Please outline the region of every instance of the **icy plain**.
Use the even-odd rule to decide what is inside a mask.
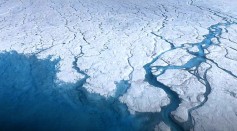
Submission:
[[[35,92],[29,87],[37,87],[37,93],[44,90],[56,90],[60,95],[53,99],[64,99],[72,102],[76,109],[85,103],[89,105],[82,108],[91,109],[95,105],[97,114],[105,114],[102,119],[93,119],[102,123],[93,128],[86,124],[91,121],[85,114],[81,119],[74,118],[78,121],[86,121],[82,129],[114,130],[105,119],[110,117],[111,123],[117,130],[187,130],[200,130],[230,131],[237,130],[237,0],[18,0],[0,0],[0,54],[1,52],[0,63],[2,77],[0,81],[1,99],[0,105],[5,107],[6,99],[10,92],[4,93],[6,87],[22,88],[29,92]],[[26,77],[28,73],[30,77],[36,77],[27,84],[28,77],[18,81],[14,80]],[[36,75],[32,75],[32,70],[28,71],[28,67],[35,68],[36,65]],[[72,124],[70,129],[77,129],[81,126]],[[6,123],[7,115],[2,118],[0,122]],[[105,106],[105,112],[100,112],[101,106]],[[5,108],[0,114],[5,114],[9,108]],[[126,122],[135,126],[127,128]],[[9,75],[12,71],[21,75]],[[20,63],[18,67],[12,63],[16,59],[16,64]],[[43,73],[52,70],[44,74],[39,73],[42,68]],[[84,113],[80,110],[79,112],[73,111],[73,113]],[[33,81],[39,78],[43,81]],[[62,119],[72,119],[71,116]],[[19,71],[22,67],[25,72]],[[36,64],[43,65],[40,68]],[[50,92],[43,95],[51,95]],[[56,105],[48,108],[56,108]],[[119,119],[113,118],[118,115]],[[45,65],[43,61],[50,64]],[[62,106],[63,111],[67,109]],[[42,86],[43,90],[38,90]],[[44,108],[40,104],[39,108]],[[66,126],[62,126],[61,131]],[[58,130],[60,128],[50,128]],[[128,115],[129,119],[124,116]],[[87,115],[91,115],[90,111]],[[124,129],[122,125],[126,125]]]

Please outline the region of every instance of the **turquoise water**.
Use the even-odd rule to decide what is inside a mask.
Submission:
[[[77,83],[72,85],[64,83],[58,86],[55,82],[57,70],[55,65],[61,60],[50,61],[50,58],[42,60],[37,59],[35,56],[27,56],[13,52],[0,53],[0,108],[1,106],[0,115],[0,130],[25,131],[31,130],[38,131],[46,130],[55,131],[66,131],[64,130],[77,131],[89,130],[98,131],[105,130],[112,131],[121,130],[125,131],[136,130],[151,130],[159,121],[159,115],[156,113],[138,113],[135,115],[130,115],[126,106],[118,101],[117,97],[125,93],[130,84],[126,81],[121,81],[117,83],[118,90],[115,97],[106,99],[98,95],[87,92],[82,86],[85,82],[85,80],[88,76]]]
[[[204,76],[200,76],[197,70],[201,63],[205,62],[208,60],[211,62],[215,62],[206,58],[206,55],[205,50],[212,45],[218,45],[219,43],[219,39],[222,33],[222,29],[223,27],[227,27],[231,25],[237,23],[227,21],[223,23],[218,23],[214,25],[212,25],[208,28],[209,32],[208,34],[203,36],[204,38],[201,42],[197,43],[187,43],[191,46],[193,47],[197,46],[198,50],[197,52],[193,52],[186,49],[189,54],[195,56],[184,64],[180,66],[173,65],[161,66],[152,66],[152,64],[156,62],[160,57],[161,56],[167,52],[171,52],[173,50],[185,47],[182,45],[178,47],[171,46],[173,47],[169,50],[160,54],[149,63],[144,66],[144,68],[146,71],[146,80],[152,85],[162,89],[166,92],[169,97],[171,101],[171,103],[165,107],[163,107],[161,113],[162,118],[159,119],[161,119],[169,126],[170,126],[172,130],[178,130],[176,131],[185,130],[190,130],[193,126],[193,122],[191,116],[191,111],[204,105],[208,98],[208,96],[211,92],[211,87],[207,79],[206,73],[211,67],[207,69],[204,73]],[[206,91],[204,94],[205,100],[197,106],[189,110],[189,117],[187,122],[181,123],[177,121],[174,120],[171,114],[172,111],[176,110],[179,106],[180,103],[182,102],[177,93],[173,91],[167,86],[158,81],[157,82],[157,77],[161,76],[162,75],[168,70],[177,70],[175,69],[184,70],[185,70],[189,72],[195,72],[192,74],[198,78],[196,79],[202,79],[204,82],[205,87],[206,85]],[[161,71],[161,73],[157,75],[153,75],[152,73],[152,69],[156,69],[157,71]],[[225,69],[221,69],[223,70],[233,76],[233,74],[229,71]],[[211,40],[215,39],[213,38],[217,39],[217,43],[215,43]],[[172,43],[172,45],[176,45],[174,44]]]

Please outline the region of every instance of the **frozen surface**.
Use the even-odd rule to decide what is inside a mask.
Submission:
[[[104,114],[102,119],[94,119],[103,123],[94,128],[112,130],[112,126],[104,120],[108,118],[115,123],[115,128],[122,129],[128,129],[126,123],[134,120],[132,130],[153,130],[237,130],[236,101],[237,93],[237,0],[231,0],[100,0],[18,0],[0,0],[0,43],[1,61],[1,73],[2,77],[0,83],[2,92],[0,97],[6,99],[10,95],[3,89],[9,87],[26,88],[23,92],[31,89],[33,93],[25,93],[29,95],[35,95],[32,87],[39,87],[43,89],[34,91],[40,92],[47,90],[56,90],[68,96],[66,90],[75,91],[78,87],[81,91],[79,96],[91,96],[86,101],[85,110],[99,106],[94,110],[99,114]],[[37,72],[41,70],[47,67],[49,73],[33,75],[32,81],[22,74],[31,73],[32,67]],[[44,64],[38,68],[34,63],[25,65],[27,57],[37,60],[47,61],[50,65]],[[76,122],[83,121],[90,122],[90,112]],[[13,64],[12,60],[17,59],[15,63],[23,66],[8,66],[10,60]],[[67,99],[69,103],[79,101],[80,98]],[[34,83],[34,79],[42,79],[40,86]],[[11,75],[18,74],[19,68],[23,71],[14,79]],[[101,108],[98,103],[105,106],[105,112],[100,112]],[[9,119],[10,122],[19,124],[20,120],[16,121]],[[18,95],[13,95],[12,99],[16,99]],[[70,128],[77,129],[80,125],[75,128],[73,124]],[[46,83],[46,90],[41,84]],[[89,102],[98,100],[97,104]],[[43,95],[51,96],[50,92]],[[58,95],[55,99],[62,99]],[[114,119],[119,116],[118,122]],[[129,115],[128,119],[123,115]],[[12,58],[12,54],[17,56]],[[90,127],[85,124],[85,128]],[[119,124],[124,125],[119,128]],[[78,104],[74,105],[78,108]]]

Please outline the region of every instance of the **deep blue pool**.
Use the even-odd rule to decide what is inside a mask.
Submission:
[[[0,109],[0,130],[20,130],[49,131],[57,130],[55,131],[66,130],[70,131],[97,130],[109,130],[113,131],[120,130],[126,131],[127,130],[151,130],[158,121],[158,114],[154,113],[143,113],[134,115],[130,115],[126,106],[118,101],[116,97],[112,98],[106,99],[96,94],[89,93],[79,84],[72,85],[64,83],[57,85],[55,82],[57,70],[56,65],[59,60],[51,61],[50,58],[42,60],[33,55],[32,56],[28,56],[14,52],[6,52],[4,53],[0,53]],[[126,81],[120,81],[117,86],[122,88],[117,91],[117,96],[126,91],[128,84]]]

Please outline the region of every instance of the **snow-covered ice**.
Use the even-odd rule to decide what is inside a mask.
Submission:
[[[38,59],[44,60],[49,58],[53,61],[58,60],[55,84],[63,88],[64,84],[79,85],[84,88],[90,93],[95,93],[106,99],[113,98],[125,104],[132,115],[149,112],[158,114],[156,126],[151,128],[158,130],[237,130],[236,100],[237,96],[237,10],[237,0],[59,0],[0,0],[0,52],[4,53],[13,51],[28,56],[36,55]],[[75,86],[65,86],[66,90],[70,90]],[[117,84],[122,81],[122,85]]]

